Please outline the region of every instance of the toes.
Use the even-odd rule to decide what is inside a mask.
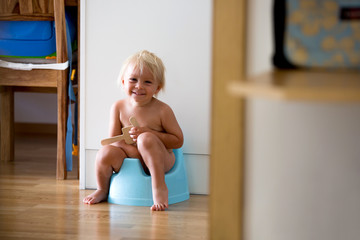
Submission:
[[[158,205],[156,204],[154,204],[151,208],[152,211],[158,211]]]
[[[168,207],[168,205],[166,204],[154,204],[151,208],[152,211],[163,211],[167,209]]]
[[[90,204],[90,203],[92,199],[93,198],[87,198],[82,201],[86,204]]]
[[[83,201],[86,204],[94,204],[99,203],[107,199],[107,192],[99,190],[98,190],[84,198]]]
[[[163,211],[168,208],[166,204],[161,204],[161,210]]]
[[[96,198],[92,196],[89,196],[85,198],[84,197],[83,202],[86,204],[91,204],[95,203],[96,199]]]

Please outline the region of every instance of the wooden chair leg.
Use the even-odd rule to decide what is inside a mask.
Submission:
[[[56,175],[57,179],[66,179],[67,175],[66,166],[66,156],[65,152],[66,132],[67,107],[67,71],[62,71],[58,73],[57,102],[58,100],[58,111],[57,134],[57,166]]]
[[[1,140],[0,138],[1,144],[1,161],[14,161],[14,93],[12,87],[2,87],[1,90]]]

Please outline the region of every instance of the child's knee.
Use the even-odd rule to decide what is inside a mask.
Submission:
[[[115,154],[118,157],[122,157],[121,154],[125,155],[123,151],[120,149],[114,149],[116,148],[110,145],[108,145],[103,147],[97,152],[96,159],[97,164],[101,164],[110,165],[114,159]]]
[[[106,146],[102,148],[97,152],[96,157],[96,163],[99,164],[104,163],[105,160],[106,162],[107,156],[108,154],[109,156],[109,149],[108,151],[107,146]]]
[[[150,148],[154,146],[156,143],[157,145],[159,140],[158,137],[154,134],[149,132],[145,132],[141,134],[140,134],[137,139],[137,143],[138,147],[142,148]]]

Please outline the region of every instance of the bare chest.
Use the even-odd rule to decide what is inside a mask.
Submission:
[[[133,116],[134,117],[135,117],[140,127],[147,127],[157,131],[162,131],[164,130],[162,126],[161,121],[159,109],[151,108],[135,108],[133,109],[128,109],[120,113],[120,121],[123,127],[125,126],[129,126],[130,125],[129,118]]]

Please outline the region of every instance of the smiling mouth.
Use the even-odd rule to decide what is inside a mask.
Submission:
[[[131,93],[137,96],[139,96],[146,95],[144,93],[133,92]]]

